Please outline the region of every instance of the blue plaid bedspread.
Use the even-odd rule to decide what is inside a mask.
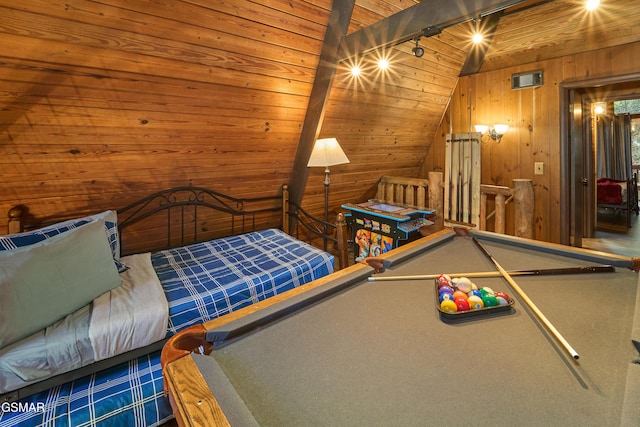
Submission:
[[[162,372],[160,362],[160,351],[153,353],[114,367],[50,389],[14,403],[3,403],[0,413],[0,423],[1,427],[18,426],[41,426],[72,427],[95,426],[112,427],[129,426],[134,427],[157,426],[172,418],[172,411],[167,397],[164,396]]]
[[[269,229],[160,252],[152,255],[152,263],[164,288],[169,304],[169,333],[173,334],[189,326],[202,323],[326,275],[333,272],[333,256],[298,240],[277,229]]]
[[[165,291],[169,305],[168,336],[189,326],[207,321],[313,280],[333,272],[333,256],[297,240],[278,229],[270,229],[159,252],[152,255],[152,262]],[[102,426],[154,426],[162,424],[173,416],[168,400],[164,395],[159,351],[12,403],[3,403],[0,407],[0,426],[53,426],[57,427]]]

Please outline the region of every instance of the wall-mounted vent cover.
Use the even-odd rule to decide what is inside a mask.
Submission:
[[[520,89],[539,86],[543,85],[543,70],[538,70],[532,72],[513,74],[511,78],[512,85],[512,89]]]

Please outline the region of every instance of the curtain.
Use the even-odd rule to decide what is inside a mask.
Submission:
[[[603,116],[599,117],[596,123],[597,159],[597,178],[609,178],[619,180],[627,180],[632,176],[631,153],[631,119],[629,114],[614,116],[613,119],[607,116]]]

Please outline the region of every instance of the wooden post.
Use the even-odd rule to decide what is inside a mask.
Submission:
[[[286,233],[291,233],[291,230],[289,230],[289,194],[287,185],[282,185],[282,225],[283,223],[282,230]]]
[[[443,172],[428,172],[428,190],[429,194],[428,199],[429,208],[436,210],[436,214],[440,216],[444,215],[443,208],[443,190],[444,186],[443,181]],[[419,200],[424,200],[424,189],[422,192],[422,199],[420,196],[420,191],[419,194]],[[419,190],[423,188],[420,186]]]
[[[386,184],[384,200],[388,203],[393,203],[395,200],[395,185],[392,183],[388,183]]]
[[[480,214],[479,229],[482,230],[486,230],[487,214],[487,195],[485,192],[481,192],[480,199]]]
[[[348,265],[348,254],[347,227],[345,218],[343,213],[339,212],[337,216],[336,221],[336,234],[338,257],[339,269],[345,269]]]
[[[24,213],[22,207],[17,206],[10,209],[8,213],[8,234],[13,234],[22,232],[22,217]]]
[[[533,229],[534,209],[534,196],[533,181],[530,179],[513,179],[513,190],[515,209],[514,221],[515,225],[515,236],[519,237],[530,238],[534,237]]]
[[[380,200],[384,200],[384,196],[385,194],[383,176],[378,182],[377,187],[376,196],[375,198]]]
[[[343,38],[347,32],[356,0],[335,0],[333,2],[316,71],[298,143],[295,157],[289,181],[290,200],[297,206],[301,206],[308,176],[308,169],[307,165],[312,152],[315,141],[320,134],[332,84],[338,65],[337,55]],[[289,226],[295,226],[295,222]]]
[[[495,197],[495,232],[502,234],[505,234],[506,204],[505,197],[502,193],[497,193]]]
[[[408,184],[404,186],[403,191],[403,197],[404,203],[410,205],[415,206],[416,204],[415,198],[414,195],[415,187],[410,184]]]
[[[426,191],[425,187],[421,186],[417,186],[409,185],[406,190],[406,196],[411,198],[411,202],[407,203],[413,205],[423,208],[426,200]]]

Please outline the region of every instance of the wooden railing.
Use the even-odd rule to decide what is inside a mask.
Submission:
[[[415,206],[421,209],[429,208],[436,210],[437,214],[442,214],[442,191],[443,187],[442,180],[444,175],[440,172],[428,172],[429,179],[393,177],[382,176],[378,184],[376,199],[390,203]]]
[[[506,226],[507,206],[513,202],[514,216],[514,235],[520,237],[533,238],[534,193],[532,179],[513,179],[513,187],[480,184],[480,203],[479,224],[470,225],[481,230],[487,230],[487,221],[494,219],[494,231],[506,235]],[[443,215],[443,174],[439,172],[429,172],[429,179],[393,177],[382,176],[378,184],[376,198],[387,203],[411,205],[421,208],[430,208],[436,210],[437,215]],[[488,207],[490,198],[494,201],[494,211],[488,212]]]
[[[532,179],[513,179],[513,188],[504,186],[488,185],[481,184],[480,189],[480,219],[479,230],[487,230],[487,220],[494,218],[494,231],[498,233],[505,234],[506,230],[506,210],[507,206],[510,202],[514,202],[514,235],[518,237],[533,238],[533,230],[534,194]],[[491,212],[487,212],[488,197],[493,195],[495,209]]]

